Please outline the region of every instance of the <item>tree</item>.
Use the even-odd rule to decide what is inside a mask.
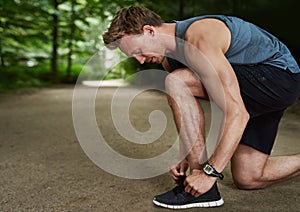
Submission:
[[[155,1],[143,0],[138,1],[134,0],[7,0],[0,0],[0,57],[1,79],[7,79],[14,75],[13,80],[24,74],[29,74],[28,70],[38,70],[29,72],[46,80],[57,82],[61,80],[72,81],[76,78],[75,67],[78,74],[81,68],[93,54],[103,47],[102,35],[107,28],[111,19],[120,8],[135,5],[145,6],[159,14],[166,22],[183,19],[198,15],[209,14],[225,14],[238,16],[255,23],[276,35],[288,45],[299,58],[300,53],[299,32],[287,23],[297,26],[299,1],[295,0],[288,0],[283,3],[269,0],[174,0]],[[5,78],[2,73],[6,73]]]
[[[75,27],[75,6],[76,2],[75,0],[71,0],[71,13],[69,26],[70,30],[69,38],[68,43],[68,49],[67,64],[66,75],[66,79],[67,81],[71,81],[71,76],[72,60],[73,48],[73,44],[75,29],[76,25]]]
[[[57,58],[58,52],[57,54],[58,44],[58,30],[59,24],[58,11],[58,6],[59,4],[57,0],[52,0],[53,6],[54,11],[52,15],[52,55],[51,62],[52,82],[56,83],[57,81],[57,75],[58,71],[57,64]]]

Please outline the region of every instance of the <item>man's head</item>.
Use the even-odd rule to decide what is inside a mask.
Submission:
[[[103,35],[103,39],[105,44],[108,48],[114,49],[118,47],[118,41],[125,35],[137,35],[143,33],[143,26],[148,25],[156,27],[162,25],[163,21],[160,16],[156,14],[148,9],[143,7],[133,6],[129,8],[124,8],[118,11],[109,28],[107,32]]]
[[[106,46],[111,49],[120,48],[123,52],[129,56],[133,56],[141,63],[147,62],[151,62],[160,63],[162,60],[162,52],[158,48],[158,44],[157,40],[153,39],[155,30],[156,27],[160,27],[163,23],[161,17],[156,14],[148,9],[143,7],[133,6],[129,8],[124,8],[118,11],[109,28],[107,32],[103,35],[103,39]]]

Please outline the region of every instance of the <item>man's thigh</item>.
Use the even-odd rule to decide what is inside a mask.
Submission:
[[[240,142],[233,156],[231,162],[232,174],[234,181],[241,186],[244,182],[248,182],[254,179],[259,179],[263,175],[263,171],[266,163],[271,153],[275,140],[278,130],[279,123],[281,118],[283,114],[283,111],[277,111],[265,114],[250,119],[246,127]]]
[[[273,111],[275,112],[271,112],[263,114],[262,115],[250,118],[245,129],[241,139],[240,143],[251,147],[259,151],[268,155],[270,155],[278,132],[278,129],[280,121],[284,113],[284,111]]]

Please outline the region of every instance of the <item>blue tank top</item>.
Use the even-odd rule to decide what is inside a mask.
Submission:
[[[187,65],[184,55],[184,45],[185,35],[188,28],[195,21],[206,18],[214,18],[223,21],[229,29],[231,33],[231,42],[228,50],[225,54],[226,57],[231,64],[243,64],[247,65],[256,64],[265,64],[277,67],[285,70],[287,69],[294,73],[300,73],[299,67],[297,63],[286,46],[274,36],[266,31],[253,24],[236,17],[221,15],[204,15],[181,21],[176,21],[176,41],[180,56],[180,58],[183,58],[183,63]],[[173,60],[168,58],[171,68],[176,69],[179,63]]]

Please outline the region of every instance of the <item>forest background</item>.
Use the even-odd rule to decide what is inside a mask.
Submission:
[[[271,0],[169,0],[157,1],[141,0],[137,1],[131,0],[0,0],[0,92],[12,89],[49,86],[64,83],[76,83],[77,79],[85,64],[96,54],[100,52],[105,52],[102,37],[116,11],[123,7],[135,5],[145,6],[159,14],[165,21],[180,20],[198,15],[211,14],[223,14],[237,16],[254,23],[272,33],[287,45],[298,62],[300,61],[300,32],[298,23],[300,7],[300,1],[294,0],[277,1]],[[117,67],[107,71],[104,79],[125,79],[138,70],[143,70],[146,66],[140,66],[134,59],[130,58]],[[95,73],[89,74],[86,78],[99,79],[104,76]]]

